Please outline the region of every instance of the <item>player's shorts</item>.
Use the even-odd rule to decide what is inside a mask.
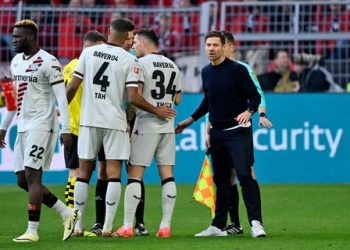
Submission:
[[[176,144],[175,143],[175,133],[157,134],[137,134],[133,133],[131,137],[131,143],[130,164],[136,166],[150,166],[153,158],[155,158],[157,165],[164,165],[171,166],[175,165]]]
[[[67,152],[69,151],[64,150],[64,156],[66,167],[66,168],[71,169],[76,169],[79,167],[78,148],[78,136],[73,134],[72,135],[72,146],[71,151]]]
[[[128,133],[124,131],[111,129],[82,126],[81,126],[79,131],[78,142],[78,151],[79,159],[88,160],[95,160],[102,145],[104,147],[105,155],[106,160],[125,160],[129,159],[130,151],[130,144],[129,137]]]
[[[21,171],[28,167],[39,170],[48,170],[50,167],[55,147],[57,142],[58,132],[54,132],[38,130],[32,130],[24,132],[18,132],[17,137],[14,148],[15,162],[15,172]]]

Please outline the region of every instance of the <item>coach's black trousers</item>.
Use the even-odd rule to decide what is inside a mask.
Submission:
[[[225,131],[213,128],[210,131],[211,156],[214,175],[214,180],[217,190],[217,195],[215,217],[212,222],[212,225],[221,229],[225,227],[226,225],[230,196],[230,185],[232,162],[236,170],[238,180],[239,180],[242,190],[243,197],[248,215],[249,223],[253,220],[257,220],[262,222],[260,190],[258,184],[251,175],[251,167],[254,162],[252,127],[247,128],[239,128]]]

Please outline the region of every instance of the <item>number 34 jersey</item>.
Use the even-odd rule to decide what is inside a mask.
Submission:
[[[143,84],[143,90],[142,95],[147,101],[155,106],[167,106],[173,108],[176,93],[181,93],[181,85],[179,77],[179,72],[178,68],[173,61],[162,55],[151,53],[139,59],[140,69],[140,84]],[[138,131],[140,133],[174,133],[174,119],[162,119],[150,113],[138,109],[134,127],[134,131]]]
[[[139,73],[139,66],[136,57],[130,54],[122,48],[113,44],[101,44],[84,49],[80,57],[74,76],[81,78],[84,82],[81,107],[81,112],[80,125],[86,126],[113,129],[126,131],[127,125],[125,109],[126,91],[126,87],[138,87]]]

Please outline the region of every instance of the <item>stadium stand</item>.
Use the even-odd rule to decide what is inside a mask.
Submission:
[[[350,82],[350,41],[348,36],[350,29],[350,1],[224,1],[212,2],[184,0],[86,0],[20,1],[0,0],[0,62],[1,66],[0,77],[4,74],[14,53],[11,45],[12,27],[16,19],[31,18],[37,22],[40,30],[39,39],[40,46],[61,59],[63,64],[72,58],[79,56],[82,36],[87,30],[96,29],[106,34],[110,20],[119,17],[126,17],[130,19],[139,27],[146,27],[153,28],[159,32],[162,50],[179,64],[184,80],[184,92],[200,92],[199,70],[205,63],[203,36],[208,30],[217,29],[225,29],[234,33],[236,40],[236,58],[247,62],[253,67],[258,75],[272,70],[273,58],[277,50],[286,50],[293,60],[295,54],[304,54],[321,55],[324,59],[324,66],[332,75],[336,83],[343,87]],[[293,62],[296,70],[312,65],[298,65],[298,62]]]

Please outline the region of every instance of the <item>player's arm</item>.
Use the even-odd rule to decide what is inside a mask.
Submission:
[[[68,84],[66,94],[67,95],[68,105],[71,102],[75,95],[83,79],[76,75],[78,73],[76,72],[75,72],[72,79]]]
[[[181,92],[179,92],[175,94],[174,104],[177,105],[179,105],[181,103],[182,97]]]
[[[70,122],[69,117],[68,104],[66,96],[65,86],[61,70],[61,66],[57,59],[53,59],[50,63],[46,64],[45,72],[48,79],[52,88],[54,95],[56,99],[60,114],[60,119],[62,127],[61,138],[61,143],[63,143],[66,149],[69,151],[71,147],[72,141],[70,131]]]
[[[266,103],[265,96],[257,77],[252,68],[248,65],[246,65],[249,74],[257,89],[257,90],[261,97],[261,101],[258,109],[259,115],[259,121],[258,123],[259,127],[263,126],[267,128],[271,128],[272,127],[272,123],[268,120],[266,113]]]
[[[147,102],[139,93],[138,90],[137,83],[135,83],[136,87],[134,86],[127,86],[127,92],[129,103],[137,107],[138,108],[150,113],[154,114],[162,118],[170,118],[175,117],[176,113],[177,112],[173,109],[165,106],[156,107]]]
[[[3,120],[2,121],[0,128],[0,148],[5,148],[6,146],[5,139],[6,133],[11,123],[13,118],[15,115],[16,111],[7,111]]]
[[[175,79],[176,86],[175,91],[176,91],[175,94],[174,103],[175,105],[179,105],[181,103],[182,97],[181,93],[182,91],[182,84],[181,84],[179,71],[177,68],[177,73]]]

